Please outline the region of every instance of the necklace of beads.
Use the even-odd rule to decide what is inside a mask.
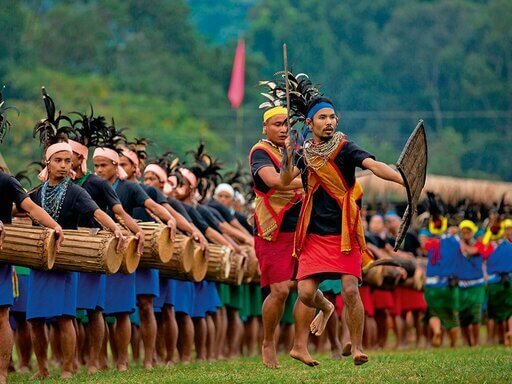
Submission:
[[[326,142],[318,144],[314,143],[311,139],[307,141],[304,146],[304,157],[307,165],[313,169],[317,170],[323,167],[327,162],[332,154],[338,147],[340,143],[345,136],[342,132],[336,132],[331,139]]]
[[[41,197],[42,208],[56,221],[58,221],[66,194],[69,185],[72,180],[67,176],[64,180],[55,186],[50,186],[48,180],[44,183],[42,188]]]

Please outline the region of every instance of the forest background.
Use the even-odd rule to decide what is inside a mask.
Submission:
[[[340,129],[382,161],[395,162],[410,133],[419,119],[424,119],[427,127],[430,155],[429,171],[436,174],[512,181],[511,153],[512,131],[512,2],[507,0],[322,0],[172,0],[81,0],[0,0],[0,84],[6,84],[4,95],[9,105],[16,105],[21,112],[9,114],[13,126],[0,150],[12,171],[16,173],[41,156],[38,144],[32,137],[32,128],[37,120],[45,117],[40,88],[43,84],[64,114],[74,111],[87,112],[91,103],[95,113],[114,119],[117,127],[129,127],[128,137],[146,137],[153,141],[148,151],[154,156],[170,149],[180,155],[197,146],[200,138],[207,142],[207,149],[232,169],[236,159],[246,163],[249,149],[261,136],[261,116],[258,80],[269,79],[282,68],[282,43],[287,42],[290,65],[295,72],[305,72],[333,99],[341,114]],[[232,109],[227,96],[236,43],[241,36],[246,42],[246,84],[244,101],[238,112]]]

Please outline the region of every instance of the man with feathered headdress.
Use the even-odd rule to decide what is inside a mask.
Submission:
[[[109,182],[117,194],[125,211],[133,217],[135,208],[146,209],[165,223],[170,229],[171,238],[175,238],[176,222],[167,210],[152,199],[148,195],[138,183],[128,180],[128,176],[121,164],[120,155],[126,143],[126,139],[121,130],[117,130],[113,121],[106,131],[103,139],[103,145],[96,148],[93,155],[93,160],[96,174]],[[117,274],[107,276],[107,294],[104,314],[116,316],[116,325],[112,328],[116,335],[115,339],[118,352],[116,365],[118,370],[123,371],[128,369],[127,353],[131,335],[131,327],[129,315],[135,311],[136,301],[136,273],[128,274],[117,273]],[[145,343],[148,349],[154,348],[156,337],[156,324],[149,319],[151,324],[148,341]],[[147,350],[144,360],[144,368],[152,369],[152,353],[149,357]],[[152,297],[145,305],[152,310]],[[149,314],[149,308],[143,312]],[[155,287],[158,289],[158,280]]]
[[[4,224],[10,224],[12,220],[12,213],[13,203],[21,211],[27,212],[33,219],[42,225],[54,229],[58,237],[57,245],[59,246],[63,239],[62,228],[49,214],[31,200],[28,195],[20,184],[15,178],[0,170],[0,250],[5,236],[5,229]],[[7,379],[7,372],[13,344],[12,331],[9,324],[9,309],[13,304],[14,295],[13,294],[13,270],[11,265],[0,262],[0,383],[5,383]],[[10,124],[7,120],[6,111],[12,107],[5,107],[2,93],[0,90],[0,144]]]
[[[376,161],[372,155],[358,147],[341,132],[336,132],[339,120],[334,104],[330,99],[323,97],[307,78],[296,78],[290,72],[284,76],[291,84],[297,97],[291,98],[289,107],[292,117],[304,123],[313,134],[313,138],[305,142],[301,150],[297,162],[293,157],[293,148],[287,143],[288,164],[281,170],[281,180],[284,185],[291,184],[301,173],[306,192],[297,227],[295,238],[295,254],[300,258],[297,276],[300,301],[311,307],[321,309],[311,324],[311,333],[319,335],[323,332],[334,307],[317,288],[321,280],[331,277],[341,278],[343,290],[342,296],[347,307],[347,317],[352,346],[352,356],[356,366],[368,362],[368,356],[362,352],[362,337],[364,312],[358,289],[358,285],[361,280],[362,257],[369,258],[366,246],[358,202],[362,196],[362,191],[355,179],[355,167],[369,169],[378,177],[403,185],[403,180],[400,174],[384,163]]]
[[[144,242],[144,234],[133,218],[126,213],[116,193],[109,182],[90,172],[87,168],[88,150],[101,145],[104,132],[108,129],[103,116],[95,116],[91,105],[91,115],[75,113],[80,117],[73,122],[73,132],[69,135],[73,138],[68,141],[73,151],[72,160],[72,168],[75,173],[74,182],[86,190],[102,210],[109,210],[125,224],[135,235],[138,241],[137,254],[142,254]],[[87,363],[89,373],[95,373],[99,368],[99,357],[105,331],[105,324],[102,313],[105,306],[106,288],[106,274],[79,272],[78,287],[77,308],[87,311],[88,324],[86,328],[89,349]],[[86,217],[81,217],[79,227],[101,228],[96,221]]]
[[[270,293],[263,302],[262,310],[263,318],[263,334],[262,355],[263,363],[270,368],[278,368],[278,363],[274,341],[275,330],[282,316],[296,269],[296,259],[292,258],[294,234],[301,205],[303,190],[300,178],[296,178],[287,185],[283,184],[280,178],[280,165],[282,161],[282,151],[289,130],[288,110],[282,106],[278,100],[272,99],[259,106],[266,109],[263,115],[263,133],[266,137],[259,141],[251,150],[249,158],[255,193],[254,230],[255,251],[259,262],[261,274],[261,287],[270,287]],[[308,337],[308,319],[312,317],[313,312],[298,300],[294,310],[296,334],[293,348],[289,355],[311,366],[318,365],[317,361],[313,360],[307,349]]]
[[[44,148],[45,168],[38,176],[44,183],[29,194],[32,200],[39,205],[56,221],[65,229],[77,229],[80,216],[94,217],[100,224],[114,233],[118,239],[118,251],[122,247],[124,237],[111,218],[99,208],[86,191],[72,182],[72,149],[65,134],[69,132],[69,127],[59,127],[59,122],[70,120],[60,115],[55,118],[55,105],[43,87],[43,98],[47,112],[47,118],[37,123],[34,129],[34,135],[39,134],[40,141]],[[47,319],[56,318],[58,322],[57,330],[62,352],[62,378],[70,378],[73,373],[73,366],[76,347],[76,335],[72,320],[76,315],[76,303],[78,274],[74,272],[42,271],[33,270],[29,276],[27,307],[27,319],[32,325],[32,340],[38,364],[38,372],[34,375],[34,379],[43,379],[49,376],[47,357],[47,339],[45,325]]]

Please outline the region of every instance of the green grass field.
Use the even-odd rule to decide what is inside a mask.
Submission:
[[[339,361],[331,361],[328,355],[319,356],[322,365],[314,368],[307,367],[286,356],[280,356],[281,368],[277,370],[271,370],[264,368],[259,358],[241,358],[227,362],[205,363],[195,363],[188,365],[177,365],[171,368],[158,367],[149,372],[137,367],[131,367],[130,371],[123,373],[113,371],[103,372],[93,376],[82,373],[66,383],[104,383],[108,384],[121,383],[184,383],[199,382],[211,384],[216,383],[306,383],[314,382],[323,383],[373,384],[398,383],[512,383],[512,349],[503,347],[480,347],[476,348],[439,349],[435,350],[370,352],[370,362],[363,366],[355,367],[350,358]],[[8,383],[25,383],[31,374],[9,374]],[[56,379],[44,381],[47,383],[64,381]],[[57,372],[51,372],[57,377]]]

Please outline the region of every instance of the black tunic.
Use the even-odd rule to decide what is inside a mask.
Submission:
[[[28,195],[23,188],[19,182],[12,176],[0,171],[0,220],[5,224],[10,224],[12,221],[12,208],[13,202],[19,209],[22,201],[26,199]]]

